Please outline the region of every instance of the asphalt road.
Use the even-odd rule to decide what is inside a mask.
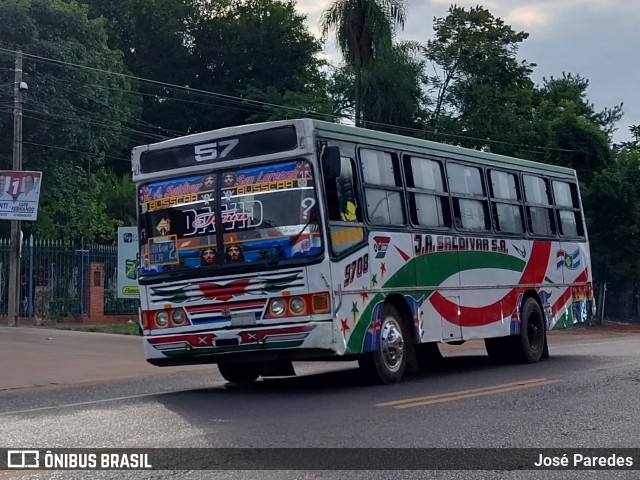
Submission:
[[[375,387],[362,384],[354,363],[297,364],[298,377],[262,380],[250,386],[230,386],[218,375],[216,367],[144,370],[117,370],[93,380],[80,374],[92,368],[87,361],[75,376],[59,374],[56,382],[30,381],[0,374],[0,447],[15,448],[237,447],[273,448],[277,447],[376,448],[380,455],[393,455],[389,448],[465,447],[570,448],[640,448],[640,332],[584,330],[551,334],[551,358],[538,364],[505,366],[490,363],[480,342],[471,342],[461,347],[447,347],[445,365],[435,372],[411,375],[398,385]],[[0,480],[19,477],[55,479],[96,478],[228,478],[248,479],[293,478],[377,478],[639,478],[637,470],[624,472],[544,471],[426,471],[298,471],[280,472],[230,471],[68,472],[0,472]],[[93,351],[100,351],[101,341],[108,347],[97,357],[108,372],[109,351],[119,345],[114,351],[114,364],[131,361],[127,355],[136,353],[138,339],[95,335]],[[84,338],[80,333],[57,342],[70,348]],[[50,346],[32,331],[24,342]],[[55,372],[55,364],[46,367]]]

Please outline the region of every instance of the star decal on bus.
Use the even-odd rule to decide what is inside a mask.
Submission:
[[[363,304],[365,304],[369,297],[368,292],[364,291],[366,290],[366,287],[364,287],[363,290],[360,295],[361,295],[362,300]]]
[[[385,262],[381,263],[380,268],[381,275],[381,279],[384,280],[384,274],[385,274],[387,270],[386,269]]]
[[[345,318],[340,320],[341,324],[341,330],[344,338],[345,337],[346,339],[346,334],[350,329],[349,325],[348,324],[348,318]]]
[[[360,313],[358,309],[357,302],[352,302],[352,307],[351,312],[353,315],[354,325],[356,322],[357,314]]]
[[[377,274],[373,274],[371,278],[371,284],[372,288],[374,288],[378,285],[377,278]]]

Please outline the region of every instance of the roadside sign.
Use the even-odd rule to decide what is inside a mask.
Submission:
[[[36,221],[38,209],[40,189],[42,177],[42,172],[26,171],[0,170],[0,220]]]
[[[138,278],[139,262],[139,253],[138,234],[137,227],[118,227],[118,262],[117,295],[118,298],[139,298]]]

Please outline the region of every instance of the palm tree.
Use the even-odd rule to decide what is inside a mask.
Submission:
[[[335,30],[337,43],[345,59],[354,69],[356,79],[355,92],[355,125],[360,125],[362,107],[361,106],[362,70],[376,54],[392,46],[392,40],[394,31],[397,26],[404,27],[405,17],[404,0],[334,0],[327,10],[323,12],[320,22],[322,36],[326,39],[330,30]]]

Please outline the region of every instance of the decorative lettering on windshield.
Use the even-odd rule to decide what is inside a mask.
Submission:
[[[222,205],[222,222],[226,230],[230,230],[245,229],[251,227],[259,227],[262,223],[262,211],[263,207],[261,201],[245,202],[241,201]],[[209,207],[204,207],[207,209],[193,210],[185,210],[187,227],[183,237],[206,235],[204,234],[215,233],[215,212]]]
[[[141,187],[139,193],[141,236],[172,233],[176,236],[176,263],[143,261],[143,274],[193,268],[210,269],[221,268],[227,265],[259,262],[274,265],[284,260],[318,255],[323,251],[319,208],[311,165],[305,159],[222,170],[211,174],[189,176],[153,182]],[[149,259],[150,245],[141,242],[141,257]],[[222,228],[222,244],[218,243],[217,230]],[[208,262],[201,260],[206,250]],[[233,259],[228,255],[239,253]],[[220,213],[221,218],[217,218],[216,212]],[[209,252],[213,247],[215,254]]]

